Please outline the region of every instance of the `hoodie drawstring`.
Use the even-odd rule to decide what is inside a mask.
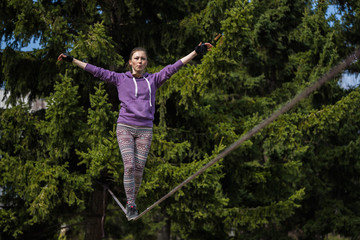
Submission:
[[[149,80],[147,78],[143,77],[146,81],[148,85],[149,91],[149,99],[150,107],[152,107],[151,96],[151,88]],[[135,96],[137,99],[138,92],[138,88],[137,83],[135,77],[133,77],[133,81],[135,86]]]
[[[137,99],[138,88],[135,78],[133,76],[133,80],[135,87],[135,96]]]
[[[148,85],[149,91],[149,98],[150,100],[149,99],[150,107],[152,107],[151,98],[151,87],[149,82],[147,78],[144,77],[144,78],[146,81]]]

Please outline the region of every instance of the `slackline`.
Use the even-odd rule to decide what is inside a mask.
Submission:
[[[119,200],[118,200],[112,191],[107,187],[106,188],[115,201],[125,214],[126,216],[126,210]]]
[[[165,200],[171,196],[185,185],[204,172],[210,167],[233,151],[238,147],[244,142],[250,139],[250,138],[276,119],[281,115],[289,110],[296,105],[300,101],[305,98],[328,81],[333,78],[350,65],[356,60],[360,57],[360,49],[356,49],[353,53],[321,77],[315,82],[293,98],[293,99],[286,103],[282,108],[275,112],[269,117],[254,127],[250,130],[238,140],[231,145],[219,154],[205,165],[199,170],[184,181],[174,188],[168,193],[151,205],[136,217],[131,220],[136,220],[140,218],[155,207]],[[108,189],[109,192],[126,215],[126,210],[120,202],[111,191],[112,190]]]

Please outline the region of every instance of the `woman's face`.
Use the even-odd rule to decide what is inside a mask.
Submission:
[[[132,56],[130,60],[129,61],[129,65],[131,66],[133,73],[140,73],[142,74],[147,66],[147,56],[145,52],[143,51],[136,51]]]

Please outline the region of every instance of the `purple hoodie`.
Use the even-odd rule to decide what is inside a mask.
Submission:
[[[89,72],[94,76],[106,82],[113,84],[117,87],[118,97],[121,102],[121,108],[117,122],[129,125],[137,126],[152,127],[154,118],[155,108],[155,95],[156,91],[161,85],[181,68],[184,64],[179,60],[175,63],[167,66],[160,71],[153,74],[146,73],[140,78],[134,78],[130,72],[122,73],[118,73],[111,71],[89,64],[86,65],[85,70]]]

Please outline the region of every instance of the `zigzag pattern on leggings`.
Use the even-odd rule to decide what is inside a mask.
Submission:
[[[152,139],[152,128],[141,127],[118,124],[116,132],[117,132],[117,138],[118,142],[124,165],[124,186],[128,204],[132,204],[135,205],[135,200],[141,184],[143,173],[150,148]]]

